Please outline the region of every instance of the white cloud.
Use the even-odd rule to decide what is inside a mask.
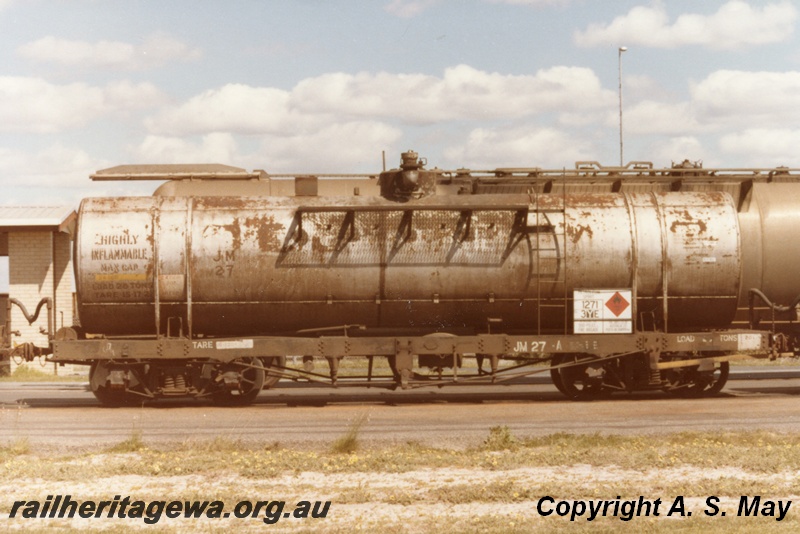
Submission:
[[[693,85],[691,91],[693,102],[701,122],[712,122],[719,124],[734,122],[741,124],[773,124],[777,120],[800,120],[800,72],[795,71],[783,72],[754,72],[721,70],[712,73],[702,81]]]
[[[534,76],[517,76],[489,73],[464,65],[445,69],[442,77],[421,74],[363,73],[354,74],[330,73],[301,81],[289,92],[273,88],[231,84],[197,95],[184,103],[147,120],[146,124],[154,134],[167,135],[199,134],[217,131],[252,134],[313,132],[326,125],[342,121],[384,119],[419,125],[451,120],[490,120],[525,116],[554,111],[564,112],[600,109],[614,104],[614,92],[604,89],[592,69],[573,67],[555,67],[539,71]]]
[[[419,127],[463,121],[487,122],[510,121],[516,122],[548,114],[563,125],[589,126],[604,121],[609,109],[615,109],[615,92],[604,89],[592,69],[560,66],[541,70],[534,75],[517,76],[486,72],[465,65],[445,69],[443,75],[379,73],[331,73],[303,80],[289,91],[273,88],[231,84],[204,92],[145,121],[152,134],[137,151],[159,161],[177,161],[169,154],[194,155],[208,154],[208,149],[178,139],[184,136],[224,132],[263,140],[260,154],[238,152],[236,162],[286,171],[332,169],[347,171],[376,159],[382,149],[393,149],[402,136]],[[448,159],[459,166],[463,156],[481,155],[481,160],[507,165],[513,159],[524,165],[540,160],[558,166],[585,157],[588,148],[558,130],[497,130],[483,128],[473,130],[466,148],[450,148]]]
[[[791,2],[785,1],[765,5],[761,8],[753,7],[741,0],[730,0],[712,15],[682,14],[671,24],[664,4],[658,3],[651,7],[639,6],[632,8],[627,14],[618,17],[608,24],[591,24],[586,30],[575,32],[574,39],[579,46],[614,45],[640,45],[661,48],[673,48],[681,46],[697,45],[715,49],[736,49],[745,46],[760,45],[785,41],[792,35],[798,14],[797,9]]]
[[[647,100],[637,103],[623,110],[623,120],[625,132],[633,134],[677,134],[701,131],[704,127],[696,119],[692,104],[688,102],[672,103]],[[614,122],[618,122],[618,116],[615,116]]]
[[[391,0],[384,8],[388,13],[401,18],[412,18],[418,15],[432,7],[443,2],[445,0]],[[562,5],[568,4],[572,0],[483,0],[484,2],[494,4],[524,5],[533,6]]]
[[[590,144],[565,132],[550,128],[539,128],[519,127],[508,129],[498,129],[478,128],[471,131],[464,145],[451,147],[445,150],[444,156],[452,165],[483,169],[490,168],[524,166],[529,167],[560,168],[566,165],[570,166],[577,160],[595,159],[595,153]]]
[[[311,132],[296,134],[276,132],[258,137],[259,147],[248,153],[241,144],[231,133],[214,133],[203,136],[198,140],[175,137],[151,135],[132,151],[136,160],[151,163],[216,163],[231,164],[248,168],[263,168],[273,173],[288,172],[355,172],[354,168],[360,167],[373,170],[379,166],[381,150],[392,149],[402,135],[402,131],[386,124],[372,121],[358,121],[332,124]]]
[[[693,136],[679,136],[664,140],[660,140],[656,146],[651,147],[652,157],[653,161],[666,161],[678,164],[688,159],[691,162],[702,161],[708,153],[699,139]]]
[[[739,164],[744,164],[758,166],[777,166],[782,165],[796,167],[800,166],[800,154],[797,149],[800,145],[800,129],[782,128],[752,128],[724,135],[718,143],[723,152],[738,158]]]
[[[424,124],[447,120],[471,119],[482,120],[516,117],[551,111],[567,112],[607,106],[613,102],[614,92],[603,89],[599,80],[592,69],[560,66],[538,71],[535,75],[516,76],[485,72],[466,65],[459,65],[446,69],[442,77],[419,74],[361,73],[354,75],[339,73],[328,74],[302,81],[292,91],[292,104],[298,109],[308,113],[341,113],[359,117],[389,117],[415,124]]]
[[[103,97],[103,109],[112,112],[124,112],[132,110],[145,109],[160,105],[166,102],[166,97],[156,86],[151,83],[139,83],[135,84],[126,80],[110,83],[102,89]]]
[[[115,82],[105,87],[90,86],[84,83],[77,83],[58,85],[36,78],[16,77],[0,77],[0,132],[21,132],[52,133],[83,125],[101,116],[154,106],[163,102],[163,95],[150,83]]]
[[[240,157],[235,139],[230,133],[216,133],[204,136],[199,143],[194,143],[188,140],[181,138],[157,136],[147,136],[143,141],[134,151],[134,156],[137,161],[145,161],[151,163],[218,163],[239,165]]]
[[[186,61],[198,59],[203,55],[199,49],[192,48],[186,44],[164,34],[155,34],[149,36],[139,45],[116,41],[102,41],[92,42],[63,39],[52,36],[45,37],[19,47],[17,51],[20,56],[39,62],[50,62],[72,67],[97,68],[110,68],[122,70],[140,70],[160,66],[175,61]]]
[[[597,110],[592,112],[581,111],[562,113],[558,114],[558,125],[566,127],[581,128],[586,127],[591,125],[602,124],[618,123],[618,112],[615,110],[612,114],[607,110]]]
[[[288,105],[289,95],[286,91],[272,88],[260,88],[239,84],[228,84],[218,89],[210,90],[194,97],[176,108],[162,112],[161,114],[145,121],[151,131],[162,134],[173,135],[195,134],[219,131],[248,134],[279,132],[293,127],[301,118],[293,117]]]
[[[59,143],[35,152],[27,152],[17,149],[0,147],[0,174],[4,188],[10,187],[33,186],[51,188],[78,188],[87,186],[90,182],[88,178],[89,174],[98,168],[99,162],[80,149],[70,148]]]
[[[388,13],[401,18],[413,18],[429,8],[441,2],[441,0],[391,0],[384,8]]]
[[[623,83],[624,97],[626,100],[631,99],[650,99],[667,100],[675,98],[675,93],[666,87],[663,83],[649,75],[635,74],[628,73],[623,76]]]
[[[257,165],[271,172],[352,172],[356,169],[372,171],[380,166],[382,150],[398,152],[395,147],[404,132],[384,123],[372,121],[358,121],[354,122],[332,124],[308,135],[272,137],[265,138]]]
[[[694,134],[736,130],[759,126],[768,127],[779,121],[800,121],[800,72],[756,72],[720,70],[711,73],[703,80],[690,84],[690,100],[681,102],[670,102],[671,96],[652,91],[656,98],[649,98],[624,105],[624,126],[627,134],[663,134],[684,136]],[[608,114],[605,122],[610,125],[618,122],[618,117]]]

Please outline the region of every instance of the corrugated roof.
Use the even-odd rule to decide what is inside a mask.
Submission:
[[[70,223],[75,216],[75,212],[73,208],[65,206],[0,206],[0,231],[7,231],[14,228],[47,227],[51,228],[55,227],[62,229],[61,227]]]

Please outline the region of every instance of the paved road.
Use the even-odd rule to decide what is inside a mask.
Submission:
[[[734,430],[763,429],[800,432],[800,373],[794,372],[777,379],[751,380],[742,375],[731,381],[719,397],[704,399],[672,399],[658,393],[624,394],[609,400],[579,403],[567,401],[547,382],[487,388],[463,387],[437,390],[407,391],[332,389],[284,387],[262,393],[255,405],[244,408],[221,408],[193,401],[164,401],[137,408],[107,408],[99,406],[83,384],[0,384],[0,445],[19,438],[27,439],[33,448],[58,449],[92,448],[117,443],[140,431],[147,443],[213,439],[216,435],[266,444],[276,442],[291,446],[327,447],[364,413],[369,417],[360,434],[364,440],[385,445],[412,441],[441,446],[465,446],[479,443],[494,425],[508,425],[517,436],[545,435],[557,432],[656,433],[689,430]]]

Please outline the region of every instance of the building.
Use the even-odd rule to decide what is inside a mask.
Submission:
[[[5,302],[10,298],[21,302],[31,314],[43,298],[51,297],[53,304],[54,329],[72,325],[75,321],[74,290],[71,239],[75,229],[76,213],[71,207],[36,207],[6,206],[0,208],[0,256],[8,256],[8,293]],[[48,320],[45,308],[35,322],[29,325],[23,313],[18,306],[6,304],[0,314],[0,326],[4,331],[3,339],[7,340],[12,347],[25,343],[31,343],[45,348],[48,344],[47,334]],[[36,368],[56,374],[58,370],[53,363],[43,367],[38,362],[31,362]],[[4,366],[6,371],[12,372],[18,363],[13,358]],[[10,309],[10,318],[6,313]],[[10,330],[11,336],[5,335]],[[4,371],[0,365],[0,373]]]

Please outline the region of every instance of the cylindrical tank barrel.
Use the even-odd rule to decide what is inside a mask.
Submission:
[[[493,331],[520,332],[571,331],[573,290],[631,289],[637,327],[678,330],[726,327],[735,313],[741,277],[740,241],[736,210],[727,193],[623,193],[564,195],[491,195],[431,197],[401,204],[376,197],[278,198],[274,197],[136,197],[85,200],[80,207],[75,249],[76,280],[80,319],[85,332],[112,335],[176,335],[235,336],[306,332],[349,324],[364,325],[368,332],[484,332],[491,318]]]
[[[796,271],[800,265],[800,249],[796,237],[800,231],[800,184],[790,182],[784,183],[774,182],[772,183],[754,183],[743,204],[739,216],[742,238],[744,265],[740,306],[746,307],[749,303],[749,290],[753,288],[761,290],[773,303],[785,306],[794,301],[800,294],[800,279]],[[761,305],[761,301],[756,301],[756,305]]]

